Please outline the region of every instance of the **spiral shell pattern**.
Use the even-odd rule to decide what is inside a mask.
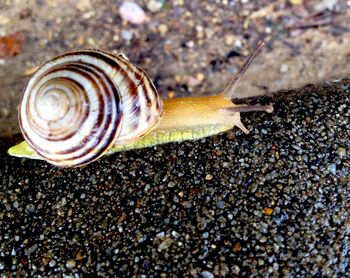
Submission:
[[[124,145],[132,143],[157,125],[162,114],[163,103],[150,79],[144,71],[131,63],[122,55],[96,50],[84,50],[66,53],[42,65],[29,81],[23,93],[19,107],[19,124],[25,139],[32,148],[47,161],[57,166],[80,166],[91,162],[102,156],[112,145]]]

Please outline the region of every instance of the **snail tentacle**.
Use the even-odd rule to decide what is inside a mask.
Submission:
[[[265,44],[265,42],[264,41],[260,41],[254,51],[249,55],[247,59],[233,78],[225,89],[222,94],[228,99],[233,99],[235,94],[235,90],[237,82],[239,81],[252,62],[257,56]]]

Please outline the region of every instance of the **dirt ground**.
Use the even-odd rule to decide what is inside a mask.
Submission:
[[[246,56],[262,38],[268,43],[262,53],[248,71],[237,89],[238,96],[261,94],[282,89],[297,88],[306,84],[347,77],[350,73],[350,20],[349,1],[304,1],[298,0],[256,1],[192,1],[186,0],[166,1],[160,0],[136,1],[147,15],[149,21],[139,24],[133,24],[121,18],[119,11],[122,1],[92,0],[49,0],[45,1],[23,0],[0,0],[0,135],[11,135],[19,132],[17,121],[17,103],[26,81],[40,64],[58,54],[71,49],[94,48],[124,52],[131,60],[145,69],[154,81],[159,91],[165,98],[191,95],[214,94],[223,89],[229,80],[243,62]]]

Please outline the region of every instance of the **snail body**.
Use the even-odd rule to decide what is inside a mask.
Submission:
[[[8,153],[14,156],[43,159],[57,166],[81,166],[89,163],[107,153],[147,147],[170,142],[199,139],[229,130],[236,126],[248,133],[240,119],[240,111],[264,111],[271,112],[272,106],[255,106],[235,105],[231,100],[235,84],[262,47],[262,42],[222,94],[209,97],[197,97],[162,100],[150,79],[144,71],[130,62],[124,55],[94,50],[85,50],[66,53],[44,64],[32,77],[24,90],[19,107],[19,122],[25,141],[9,149]]]

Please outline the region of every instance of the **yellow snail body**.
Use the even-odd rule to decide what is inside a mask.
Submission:
[[[260,43],[256,50],[252,53],[240,71],[230,83],[223,93],[216,96],[167,99],[163,101],[158,94],[151,80],[144,71],[130,62],[124,55],[95,50],[86,50],[70,52],[57,57],[41,66],[29,81],[23,93],[19,107],[19,123],[25,141],[9,149],[8,153],[14,156],[38,159],[43,159],[57,166],[80,166],[90,163],[103,155],[125,150],[147,147],[170,142],[199,139],[229,130],[236,126],[242,129],[245,133],[249,132],[240,121],[240,111],[261,111],[272,112],[272,106],[254,106],[236,105],[231,101],[235,84],[264,44]]]

